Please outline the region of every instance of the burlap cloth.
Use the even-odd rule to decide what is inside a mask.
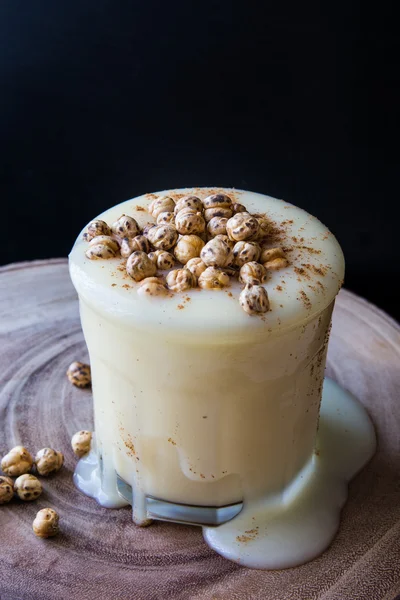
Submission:
[[[65,466],[59,474],[43,480],[45,493],[32,505],[15,502],[0,507],[0,600],[100,600],[173,599],[360,600],[393,600],[400,591],[400,327],[375,307],[346,291],[342,291],[336,305],[328,362],[328,373],[361,400],[371,415],[377,431],[378,451],[370,463],[350,485],[349,499],[343,511],[340,529],[330,548],[319,558],[301,567],[279,571],[256,571],[241,567],[218,556],[203,541],[200,528],[158,523],[147,529],[136,528],[131,522],[129,509],[106,510],[78,492],[71,481],[75,462],[70,446],[71,435],[78,429],[92,427],[91,393],[73,388],[65,378],[65,368],[72,360],[88,358],[79,323],[76,295],[69,280],[65,259],[14,265],[0,269],[0,329],[1,341],[0,454],[18,443],[24,443],[32,452],[49,445],[65,452]],[[62,533],[56,538],[41,541],[32,534],[31,525],[36,511],[45,506],[55,507],[61,516]]]

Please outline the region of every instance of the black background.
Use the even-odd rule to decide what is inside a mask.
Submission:
[[[270,194],[298,205],[315,214],[337,235],[347,258],[346,286],[400,318],[397,283],[400,272],[397,172],[398,161],[396,121],[400,104],[397,24],[390,5],[361,2],[222,2],[109,1],[3,1],[0,6],[0,120],[1,146],[0,167],[2,230],[0,249],[0,263],[66,255],[82,225],[107,207],[139,194],[174,187],[206,185],[231,186]]]

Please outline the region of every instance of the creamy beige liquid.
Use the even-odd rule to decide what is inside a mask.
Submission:
[[[266,285],[272,310],[264,316],[247,316],[237,302],[241,287],[237,281],[226,291],[194,290],[168,298],[148,298],[136,294],[137,286],[125,273],[120,259],[89,261],[84,254],[86,244],[79,237],[70,256],[71,275],[79,295],[82,325],[89,352],[92,371],[97,451],[102,457],[103,479],[101,492],[92,493],[105,505],[117,505],[116,473],[133,488],[133,520],[139,524],[146,519],[145,498],[151,496],[178,503],[218,507],[244,501],[244,516],[264,502],[280,507],[285,494],[306,473],[312,470],[328,336],[334,299],[341,285],[344,269],[343,255],[335,238],[318,220],[292,205],[262,195],[226,190],[237,201],[245,204],[250,212],[266,213],[278,228],[279,245],[285,246],[291,265],[280,271],[272,272]],[[98,217],[110,223],[124,213],[133,216],[142,224],[152,219],[143,210],[154,196],[144,196],[114,207]],[[192,193],[204,198],[212,189],[194,189],[159,193],[176,196]],[[205,538],[218,551],[232,558],[242,556],[223,549],[211,532]],[[240,516],[215,531],[236,531],[234,524]]]
[[[311,456],[314,445],[326,348],[324,341],[331,314],[331,306],[309,323],[271,339],[221,344],[202,341],[176,339],[165,334],[161,338],[102,320],[101,326],[91,327],[97,315],[84,301],[81,305],[81,315],[92,366],[96,434],[104,456],[110,454],[118,474],[131,485],[140,477],[140,485],[147,494],[174,502],[218,506],[240,500],[251,491],[252,495],[263,496],[276,493],[285,488]],[[286,361],[282,363],[282,353],[286,353]]]

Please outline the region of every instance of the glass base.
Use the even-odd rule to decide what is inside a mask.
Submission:
[[[279,497],[257,501],[247,498],[243,502],[221,507],[195,506],[177,504],[145,495],[139,490],[133,495],[131,486],[117,475],[111,461],[100,461],[95,442],[90,453],[79,461],[74,476],[74,482],[83,493],[96,499],[99,504],[111,508],[132,505],[132,520],[139,525],[147,525],[153,519],[202,526],[205,542],[222,556],[248,567],[266,569],[279,569],[297,566],[317,556],[327,548],[338,529],[341,509],[346,501],[348,483],[374,454],[376,442],[373,426],[365,410],[350,394],[329,379],[325,380],[315,452],[306,468]]]
[[[79,461],[74,474],[74,482],[77,488],[87,495],[94,498],[101,505],[108,508],[118,508],[129,505],[133,506],[133,519],[137,525],[147,525],[149,520],[159,520],[183,524],[212,527],[226,523],[238,516],[243,508],[243,502],[238,502],[231,504],[217,507],[211,506],[191,505],[176,503],[150,496],[140,494],[134,500],[132,487],[112,469],[108,470],[102,458],[97,449],[95,435],[93,435],[91,451]]]
[[[233,504],[220,507],[214,507],[182,504],[170,502],[149,496],[145,496],[145,508],[148,519],[151,519],[202,526],[217,526],[229,521],[238,515],[241,511],[243,507],[243,502]],[[133,505],[133,500],[132,487],[117,475],[117,489],[119,494],[128,504]]]

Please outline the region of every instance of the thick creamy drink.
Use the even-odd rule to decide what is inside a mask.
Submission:
[[[142,228],[153,219],[146,210],[153,199],[168,196],[177,203],[184,196],[193,195],[203,200],[211,194],[223,193],[261,219],[265,215],[270,224],[269,233],[259,243],[265,248],[281,247],[287,260],[281,268],[268,270],[266,281],[261,284],[268,293],[269,311],[247,314],[238,300],[244,286],[230,269],[230,284],[222,289],[192,289],[154,296],[138,293],[141,284],[127,275],[126,262],[120,255],[106,260],[90,260],[85,254],[89,244],[79,236],[70,256],[71,277],[79,295],[82,325],[89,352],[92,371],[97,457],[100,461],[101,492],[92,492],[105,505],[118,505],[117,480],[132,491],[133,520],[141,525],[151,516],[147,498],[196,507],[238,507],[235,513],[262,502],[279,504],[313,469],[327,346],[334,299],[342,284],[344,272],[343,254],[334,236],[316,218],[286,202],[250,192],[209,188],[192,188],[145,195],[113,207],[97,217],[110,225],[123,214],[133,217]],[[192,517],[186,520],[207,524]],[[96,456],[89,459],[94,466]]]

